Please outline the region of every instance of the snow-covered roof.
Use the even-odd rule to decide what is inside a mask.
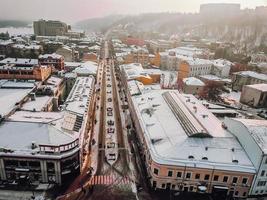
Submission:
[[[251,77],[262,80],[267,81],[267,75],[258,73],[253,71],[243,71],[234,73],[235,74],[247,77]]]
[[[97,67],[97,63],[90,61],[86,61],[88,62],[83,63],[82,62],[80,66],[75,68],[73,71],[75,73],[79,75],[96,75],[98,66]]]
[[[37,145],[58,145],[67,144],[73,142],[74,140],[71,135],[65,133],[59,130],[53,126],[49,124],[40,123],[24,122],[13,122],[5,122],[0,124],[0,148],[8,149],[12,150],[14,154],[30,154],[34,151],[39,151],[39,148],[35,150],[32,149],[32,143],[35,143]]]
[[[39,59],[46,59],[50,58],[55,59],[60,59],[64,56],[54,53],[52,54],[47,54],[41,55],[40,54]]]
[[[194,167],[213,169],[235,171],[256,173],[253,165],[235,137],[222,127],[222,123],[209,111],[192,95],[180,95],[177,91],[155,90],[144,89],[142,95],[136,95],[132,96],[133,105],[141,125],[148,148],[152,158],[156,163],[170,165]],[[191,132],[187,133],[190,128],[185,128],[186,124],[191,124],[192,131],[194,128],[199,129],[200,133],[189,136]],[[180,123],[178,115],[183,118],[189,123]],[[173,99],[170,101],[166,100],[168,95]],[[208,136],[210,137],[197,137],[199,134]],[[238,163],[234,163],[233,159],[238,160]],[[209,160],[203,160],[205,156]],[[188,157],[193,155],[193,159]]]
[[[178,55],[192,57],[194,57],[196,55],[200,55],[204,53],[205,51],[204,49],[200,49],[195,47],[176,47],[178,48],[168,50],[168,52],[175,52],[177,56]]]
[[[235,118],[237,119],[232,119],[238,121],[244,125],[247,129],[253,138],[254,140],[265,154],[267,154],[267,120],[261,120],[249,119],[245,119]]]
[[[126,74],[128,80],[137,78],[138,77],[149,77],[148,73],[143,69],[142,64],[138,63],[133,63],[129,64],[121,65],[120,68],[123,69]]]
[[[77,78],[73,87],[65,103],[67,111],[75,113],[80,115],[84,115],[84,114],[87,109],[88,103],[91,99],[93,89],[94,81],[94,77],[92,76],[88,76],[90,77],[79,77]]]
[[[267,84],[255,84],[253,85],[246,85],[246,87],[254,88],[255,89],[259,90],[263,92],[267,92]]]
[[[0,88],[11,89],[11,88],[16,89],[14,88],[21,89],[31,89],[35,87],[36,85],[40,84],[40,82],[30,81],[14,81],[4,80],[0,80]]]
[[[23,111],[16,111],[15,113],[11,115],[8,119],[10,121],[30,122],[48,123],[52,122],[53,121],[58,120],[64,117],[64,112],[41,112]]]
[[[6,115],[16,107],[16,103],[20,102],[20,101],[28,95],[32,90],[33,89],[2,89],[1,87],[0,92],[0,114],[1,116],[5,116]]]
[[[43,47],[40,45],[32,44],[30,45],[16,44],[12,45],[14,47],[12,48],[22,49],[26,49],[28,50],[35,49],[33,50],[40,49]]]
[[[188,77],[190,78],[184,78],[183,81],[186,85],[203,86],[205,86],[205,83],[201,81],[201,80],[194,77]]]
[[[15,43],[11,40],[0,40],[0,45],[4,45],[3,46],[14,44]]]
[[[213,65],[217,67],[223,68],[224,67],[231,67],[231,66],[233,63],[227,60],[223,59],[218,59],[216,60],[212,60]]]
[[[52,97],[50,96],[42,96],[38,97],[38,96],[34,99],[36,100],[30,100],[30,98],[27,102],[26,101],[23,105],[21,109],[23,110],[30,111],[45,111],[46,108],[48,104],[52,101]]]
[[[27,65],[31,66],[38,65],[38,61],[37,59],[33,59],[19,58],[7,58],[5,59],[0,61],[0,65],[8,64],[23,65]]]

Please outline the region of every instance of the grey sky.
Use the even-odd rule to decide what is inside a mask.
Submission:
[[[74,22],[83,19],[98,17],[114,14],[135,14],[147,12],[163,12],[168,11],[173,12],[177,11],[182,12],[198,12],[200,3],[240,3],[242,8],[252,8],[263,5],[267,5],[267,0],[185,0],[187,1],[181,0],[0,0],[0,19],[25,19],[30,20],[43,18],[46,19],[57,19],[69,22]]]

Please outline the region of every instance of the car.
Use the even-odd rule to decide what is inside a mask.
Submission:
[[[107,100],[108,102],[112,102],[112,98],[108,98]]]
[[[259,111],[257,115],[265,119],[267,119],[267,111],[261,110],[260,113]]]
[[[107,143],[107,148],[115,148],[115,143],[113,142],[109,143]]]
[[[110,120],[106,122],[108,123],[107,124],[110,126],[114,125],[114,121]]]
[[[115,129],[113,128],[108,128],[107,131],[107,133],[115,133]]]
[[[113,116],[113,115],[112,111],[108,111],[110,112],[107,112],[107,116]]]
[[[111,87],[111,84],[107,84],[107,87]]]
[[[108,106],[107,111],[113,111],[113,110],[110,106],[109,108]]]
[[[107,91],[108,94],[111,94],[111,91]]]

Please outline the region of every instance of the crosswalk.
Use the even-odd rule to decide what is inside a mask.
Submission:
[[[123,185],[124,184],[130,184],[131,182],[131,180],[127,177],[122,177],[124,178],[118,177],[116,177],[112,175],[99,175],[97,176],[93,176],[88,183],[88,185],[106,185],[119,184]]]

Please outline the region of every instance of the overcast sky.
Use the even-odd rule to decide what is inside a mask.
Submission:
[[[199,5],[203,3],[240,3],[242,8],[255,8],[256,6],[267,5],[267,0],[0,0],[0,19],[24,19],[29,20],[42,19],[57,19],[72,23],[84,19],[105,16],[112,14],[135,14],[147,12],[164,12],[168,11],[173,12],[199,12]]]

